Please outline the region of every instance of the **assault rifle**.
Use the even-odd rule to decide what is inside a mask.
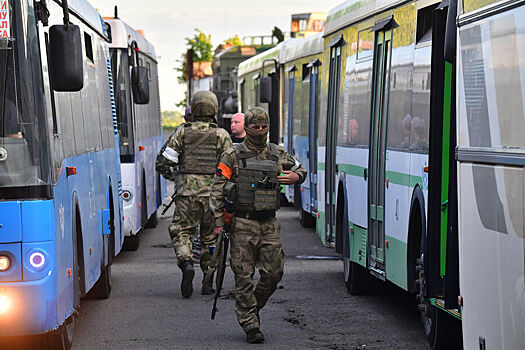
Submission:
[[[211,261],[203,283],[207,283],[213,276],[215,270],[217,270],[216,283],[216,291],[211,315],[211,319],[214,320],[216,312],[218,311],[217,306],[217,301],[220,295],[224,279],[225,272],[230,238],[230,230],[233,206],[233,202],[227,197],[225,197],[225,203],[224,226],[222,231],[218,237],[216,247],[213,253]]]
[[[161,215],[164,215],[167,211],[172,206],[175,201],[177,191],[175,190],[171,197],[171,201],[166,205],[167,204],[163,204],[165,208],[163,210],[161,213]]]

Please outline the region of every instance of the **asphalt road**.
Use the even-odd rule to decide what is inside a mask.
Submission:
[[[201,270],[196,266],[194,293],[190,299],[183,299],[180,291],[181,273],[178,268],[167,230],[172,210],[159,219],[158,227],[141,232],[141,243],[137,252],[123,252],[114,260],[112,269],[113,287],[109,300],[83,300],[76,326],[73,349],[243,349],[249,347],[277,349],[428,349],[413,297],[393,286],[378,284],[372,294],[365,296],[352,296],[347,293],[342,274],[342,262],[332,249],[323,247],[312,229],[304,229],[299,224],[297,212],[291,208],[282,208],[277,215],[282,224],[281,234],[286,256],[284,277],[278,289],[261,313],[261,329],[266,339],[264,344],[250,345],[245,342],[245,335],[236,320],[232,295],[234,290],[233,274],[228,266],[223,295],[218,304],[219,311],[213,322],[210,317],[212,303],[203,301],[200,295]],[[301,256],[326,256],[327,260],[308,260]]]

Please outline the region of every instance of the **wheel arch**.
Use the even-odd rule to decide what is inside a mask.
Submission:
[[[407,246],[407,289],[410,293],[416,291],[415,285],[416,277],[416,260],[419,256],[422,248],[426,242],[426,224],[425,201],[423,192],[418,183],[413,190],[410,205]]]
[[[79,284],[80,292],[81,296],[85,295],[86,291],[86,283],[84,249],[82,221],[82,217],[80,209],[81,205],[75,190],[72,195],[72,207],[71,214],[73,247],[73,251],[76,252],[76,257],[77,261],[75,261],[75,254],[73,254],[73,266],[78,263],[80,278]],[[75,299],[75,304],[77,302]]]
[[[339,173],[337,181],[336,204],[336,246],[335,248],[337,253],[343,254],[344,257],[350,257],[350,252],[348,238],[348,193],[346,185],[346,177],[344,173]]]

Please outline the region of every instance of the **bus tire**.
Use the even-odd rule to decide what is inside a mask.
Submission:
[[[138,248],[140,243],[140,239],[138,234],[134,234],[136,235],[127,236],[124,238],[123,249],[126,251],[136,251]]]
[[[146,184],[144,179],[143,181],[141,199],[142,206],[141,207],[141,224],[142,228],[146,228],[148,224],[148,214],[147,205],[146,188]]]
[[[43,335],[41,340],[36,340],[35,342],[36,348],[50,350],[70,350],[72,347],[75,325],[75,317],[71,316],[69,320],[68,320],[56,330]]]
[[[352,295],[363,295],[368,293],[370,282],[370,277],[368,271],[364,268],[356,263],[351,261],[348,257],[343,257],[345,283],[348,293]]]
[[[101,274],[98,280],[93,287],[92,292],[92,296],[96,299],[106,299],[110,297],[112,287],[111,276],[111,265],[109,264],[102,268]]]
[[[305,211],[301,208],[299,212],[299,220],[302,227],[307,228],[311,228],[315,227],[316,220],[315,219],[311,214]]]
[[[157,211],[155,211],[152,215],[147,222],[145,227],[148,228],[155,228],[157,226],[158,222]]]
[[[463,349],[462,344],[462,337],[460,321],[433,305],[427,305],[430,308],[428,318],[432,320],[429,329],[425,328],[426,335],[429,342],[429,346],[431,350],[438,350],[443,349],[450,350]]]

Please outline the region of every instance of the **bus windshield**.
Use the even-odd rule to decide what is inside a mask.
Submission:
[[[43,197],[43,189],[49,182],[48,146],[45,122],[41,64],[36,22],[33,5],[26,0],[0,1],[0,10],[2,18],[6,18],[0,30],[0,198],[5,199],[35,197]]]

